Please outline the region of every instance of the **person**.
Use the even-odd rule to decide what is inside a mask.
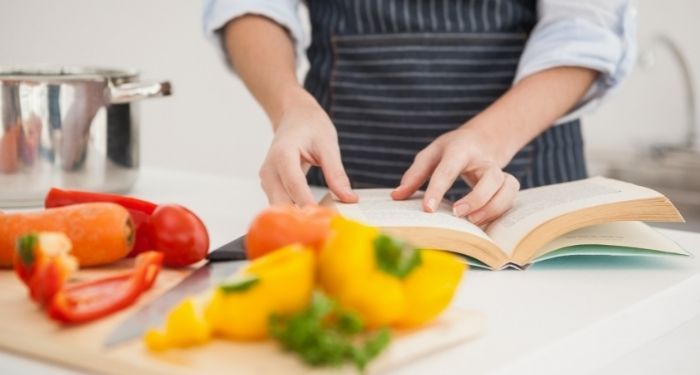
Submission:
[[[596,105],[628,75],[635,57],[635,10],[628,0],[305,0],[309,15],[311,41],[306,53],[310,65],[302,87],[294,73],[303,55],[305,35],[299,12],[300,0],[206,0],[203,23],[207,34],[222,46],[231,65],[269,116],[275,133],[260,172],[261,184],[271,204],[283,203],[308,204],[314,201],[308,184],[326,186],[340,201],[353,202],[358,199],[351,187],[393,187],[392,198],[405,199],[424,187],[422,206],[428,212],[434,211],[444,196],[451,200],[454,214],[482,226],[509,210],[519,189],[585,178],[586,174],[580,116]]]

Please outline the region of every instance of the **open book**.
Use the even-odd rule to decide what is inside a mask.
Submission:
[[[405,201],[393,201],[390,196],[390,189],[356,189],[360,199],[357,204],[345,204],[332,200],[328,195],[322,203],[331,206],[344,216],[379,227],[384,231],[406,240],[419,247],[446,250],[466,255],[472,264],[493,269],[524,268],[531,263],[560,256],[575,255],[651,255],[655,254],[690,255],[676,244],[640,221],[657,221],[684,222],[682,216],[668,199],[656,191],[636,185],[602,177],[592,178],[523,190],[518,193],[513,206],[507,213],[484,229],[452,214],[451,204],[445,200],[433,214],[422,211],[422,192]]]

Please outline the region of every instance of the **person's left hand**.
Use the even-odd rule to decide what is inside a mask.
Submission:
[[[468,218],[472,223],[482,226],[494,220],[510,209],[520,186],[518,179],[503,171],[501,165],[505,165],[512,155],[500,149],[497,140],[484,136],[476,130],[466,127],[462,127],[442,135],[417,154],[413,163],[404,174],[400,184],[391,194],[393,199],[402,200],[409,197],[429,179],[429,183],[423,199],[423,209],[428,212],[434,212],[448,190],[458,177],[462,177],[473,190],[453,204],[453,211],[456,216]]]

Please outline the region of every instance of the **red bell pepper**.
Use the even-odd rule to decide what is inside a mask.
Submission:
[[[160,270],[164,254],[153,251],[149,251],[138,255],[135,260],[134,270],[101,279],[69,285],[57,292],[48,308],[48,313],[51,318],[60,322],[70,324],[82,323],[95,320],[132,305],[143,292],[151,288]]]
[[[52,188],[48,193],[45,199],[45,208],[51,208],[83,203],[100,202],[106,202],[119,204],[128,210],[133,220],[136,236],[134,246],[128,256],[134,256],[142,252],[154,249],[149,235],[147,222],[151,215],[158,206],[154,203],[130,197],[113,194],[100,193]]]
[[[65,190],[56,188],[52,188],[48,193],[45,199],[45,204],[46,208],[57,207],[82,203],[103,202],[116,203],[126,208],[131,211],[138,211],[150,216],[158,205],[151,202],[131,197],[114,194],[100,193],[72,190]]]
[[[69,254],[71,247],[70,240],[62,233],[42,232],[40,233],[32,233],[19,237],[17,241],[16,254],[14,264],[14,269],[19,278],[28,286],[31,298],[42,306],[46,305],[51,302],[54,296],[64,285],[72,273],[77,267],[77,260]]]

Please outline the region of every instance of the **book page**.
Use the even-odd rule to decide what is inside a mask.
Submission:
[[[423,211],[422,206],[423,193],[419,192],[407,200],[397,202],[390,197],[391,189],[358,189],[354,191],[358,194],[359,203],[350,204],[335,202],[335,206],[341,215],[371,225],[381,227],[417,227],[450,229],[472,234],[492,242],[484,231],[464,218],[455,217],[452,212],[450,203],[446,201],[441,202],[436,212],[430,213]]]
[[[606,250],[609,246],[611,251],[610,255],[617,255],[621,253],[614,248],[630,248],[629,254],[634,256],[634,249],[640,249],[651,250],[655,252],[679,255],[690,255],[676,243],[643,222],[635,221],[631,222],[615,222],[591,226],[579,229],[566,234],[552,241],[543,247],[543,255],[534,261],[550,258],[547,253],[574,246],[587,245],[599,245],[595,249],[596,255],[607,255]]]
[[[511,209],[487,228],[486,232],[499,246],[506,254],[511,255],[519,241],[539,225],[559,216],[582,209],[612,203],[659,197],[663,196],[653,190],[632,184],[601,177],[594,177],[587,179],[523,190],[519,192]]]

